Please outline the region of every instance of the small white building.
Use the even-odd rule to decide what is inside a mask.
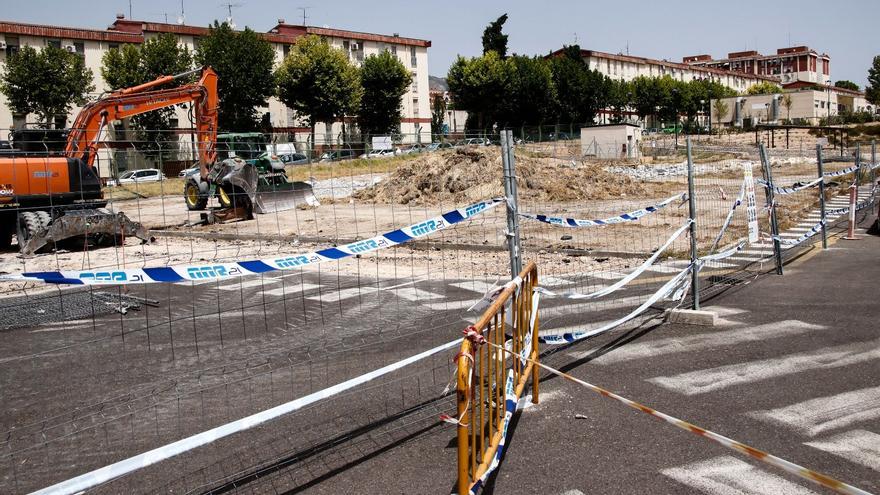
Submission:
[[[581,156],[592,157],[600,159],[636,159],[640,157],[641,127],[631,123],[622,123],[581,128],[580,134],[581,146]]]

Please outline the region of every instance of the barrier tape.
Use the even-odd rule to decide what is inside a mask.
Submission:
[[[0,280],[21,281],[39,281],[58,284],[117,285],[219,280],[269,272],[297,269],[302,267],[364,254],[405,243],[444,229],[487,211],[505,202],[503,198],[493,198],[445,213],[439,216],[368,239],[312,252],[290,255],[282,255],[267,259],[224,263],[206,263],[198,265],[182,265],[137,269],[30,272],[0,275]]]
[[[688,218],[688,221],[679,229],[657,250],[640,266],[634,271],[610,286],[604,288],[588,294],[572,293],[556,293],[541,287],[536,287],[535,292],[539,292],[549,297],[562,297],[568,299],[574,300],[595,299],[612,293],[618,290],[640,275],[650,267],[659,257],[694,221]]]
[[[860,165],[855,165],[844,169],[833,172],[824,172],[822,177],[837,177],[847,175],[856,171],[860,168]]]
[[[705,256],[698,258],[698,264],[700,267],[707,262],[721,260],[731,256],[742,250],[746,244],[745,240],[739,242],[731,248],[725,251]]]
[[[813,226],[810,230],[794,240],[784,239],[779,236],[771,236],[772,239],[780,242],[780,244],[792,246],[802,243],[822,230],[822,227],[827,223],[824,219]]]
[[[871,197],[863,201],[856,205],[856,211],[858,211],[871,206],[874,204],[876,198],[874,198],[874,190],[872,190],[871,194],[870,192]],[[846,214],[850,212],[850,206],[845,207],[831,210],[826,210],[826,216],[838,216]]]
[[[63,495],[79,493],[127,474],[228,436],[254,427],[298,410],[324,399],[334,396],[431,356],[460,345],[464,338],[460,338],[351,379],[280,405],[157,448],[56,484],[34,492],[34,495]]]
[[[764,187],[771,186],[776,194],[783,195],[792,194],[811,187],[815,186],[824,179],[822,178],[817,178],[812,181],[808,183],[797,186],[785,187],[772,185],[766,181],[760,178],[755,180]]]
[[[870,493],[859,488],[843,482],[824,474],[817,472],[719,434],[695,425],[616,394],[601,387],[592,384],[534,360],[528,359],[535,365],[555,375],[580,385],[607,398],[614,400],[627,406],[662,420],[683,430],[688,431],[735,451],[744,454],[796,476],[815,483],[840,493],[852,495],[871,495]],[[489,341],[488,345],[502,349]]]
[[[729,226],[735,212],[736,208],[742,204],[745,198],[747,182],[744,180],[741,186],[739,194],[732,204],[726,217],[718,234],[714,240],[710,249],[710,253],[714,252],[718,244]]]
[[[491,474],[500,464],[504,451],[509,424],[517,406],[517,399],[515,394],[513,370],[509,369],[505,386],[505,409],[499,444],[489,466],[479,479],[475,480],[469,490],[469,495],[475,495],[482,487]],[[503,349],[503,347],[492,344],[492,345]],[[528,357],[526,360],[532,361]],[[504,349],[508,352],[511,351]]]
[[[658,211],[676,200],[683,200],[687,197],[686,193],[680,193],[652,206],[604,219],[595,219],[591,220],[557,217],[550,217],[545,215],[524,213],[518,214],[523,217],[557,226],[570,228],[599,226],[610,225],[638,220],[642,217]]]
[[[636,317],[658,301],[668,296],[675,291],[678,286],[684,281],[692,268],[692,265],[690,265],[667,282],[656,292],[648,298],[645,302],[630,313],[597,329],[588,331],[574,332],[570,332],[559,335],[539,335],[539,342],[544,344],[555,345],[561,345],[571,343],[606,332]]]

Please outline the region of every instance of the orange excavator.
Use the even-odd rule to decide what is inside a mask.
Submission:
[[[184,103],[191,103],[198,134],[198,146],[201,180],[208,182],[209,166],[214,165],[217,130],[217,74],[208,67],[172,76],[164,76],[148,83],[114,92],[83,107],[68,135],[64,153],[60,156],[17,156],[0,159],[0,248],[9,248],[14,233],[17,237],[20,251],[25,254],[32,254],[47,245],[71,238],[85,236],[100,239],[113,239],[122,236],[136,236],[148,242],[149,237],[145,227],[130,220],[122,213],[114,213],[107,210],[95,161],[103,133],[111,122],[136,115]],[[171,88],[159,89],[155,87],[198,73],[202,74],[199,81]]]

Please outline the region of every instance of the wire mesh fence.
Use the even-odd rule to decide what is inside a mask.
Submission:
[[[455,339],[475,315],[467,310],[493,287],[510,279],[508,227],[503,206],[451,222],[458,210],[504,195],[498,129],[420,145],[421,136],[397,137],[389,142],[363,137],[313,149],[287,135],[235,134],[217,139],[218,158],[258,172],[252,181],[266,205],[285,202],[288,208],[258,210],[255,197],[243,196],[244,182],[189,191],[200,180],[198,140],[182,134],[170,142],[106,141],[89,168],[73,167],[55,143],[42,140],[0,157],[12,180],[30,176],[35,198],[6,204],[9,248],[0,255],[0,270],[7,274],[37,273],[56,284],[6,277],[0,283],[0,395],[7,406],[0,449],[2,491],[29,492],[306,396]],[[695,212],[687,204],[689,162],[684,139],[666,135],[603,142],[581,138],[579,126],[520,128],[513,141],[522,257],[538,262],[542,286],[562,294],[594,294],[637,272],[610,297],[543,299],[540,328],[549,336],[600,329],[628,315],[692,263],[687,225],[694,217],[698,256],[711,256],[734,248],[749,235],[750,210],[763,233],[770,232],[764,187],[756,187],[751,207],[744,177],[762,177],[762,163],[755,146],[719,147],[695,139],[691,155]],[[103,484],[100,492],[179,491],[283,490],[311,485],[365,457],[436,428],[439,412],[455,414],[448,386],[455,367],[452,354],[442,352],[365,385]],[[703,261],[698,285],[702,294],[711,295],[773,268],[773,245],[765,237],[728,257]],[[51,238],[32,255],[15,252],[23,240],[84,209],[120,214],[145,229],[149,241],[117,231],[96,232],[89,221],[69,239]],[[818,178],[815,147],[807,154],[770,150],[771,183],[786,187]],[[776,207],[781,237],[810,219],[818,200],[815,186],[781,197]],[[131,273],[178,274],[171,266],[194,274],[171,284],[131,283]],[[849,186],[850,174],[825,187],[829,203]],[[102,285],[77,285],[50,273],[89,275]],[[227,263],[252,262],[245,277],[226,276]],[[859,172],[862,190],[873,193],[874,169],[869,166]],[[844,171],[858,160],[825,162],[825,172]],[[560,226],[549,219],[599,222],[591,227]],[[97,177],[93,196],[85,198],[83,177]],[[388,247],[363,244],[381,233]],[[273,267],[284,259],[283,270],[263,270],[257,262]],[[222,219],[224,212],[243,206],[244,212]],[[300,262],[318,253],[323,263]],[[654,309],[683,303],[666,299]],[[27,222],[48,211],[35,227]]]

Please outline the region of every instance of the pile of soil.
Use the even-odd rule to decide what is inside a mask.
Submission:
[[[353,196],[357,199],[383,204],[433,205],[439,202],[461,204],[503,195],[500,147],[469,147],[434,153],[427,153],[403,164],[377,184],[356,192]],[[604,169],[604,164],[544,157],[528,153],[517,153],[515,163],[519,196],[523,199],[538,201],[559,201],[599,200],[623,197],[652,197],[681,187],[677,184],[641,182],[621,174],[613,174]]]

